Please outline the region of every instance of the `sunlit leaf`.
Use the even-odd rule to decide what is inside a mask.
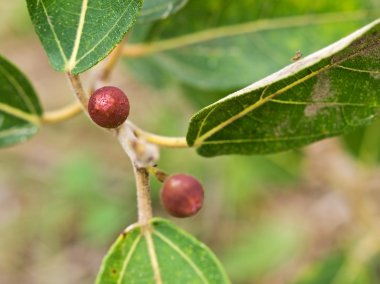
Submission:
[[[153,219],[149,227],[133,226],[125,232],[121,234],[104,259],[100,272],[97,279],[97,284],[126,283],[144,283],[148,284],[163,283],[167,284],[190,283],[204,283],[217,284],[230,283],[221,265],[214,255],[206,246],[173,225],[167,221],[160,219]]]
[[[376,117],[380,101],[380,21],[379,19],[338,42],[324,49],[296,62],[276,73],[241,90],[203,109],[192,118],[187,136],[189,145],[195,146],[201,155],[208,156],[237,153],[244,154],[262,154],[286,150],[302,146],[321,139],[346,132],[368,123]]]
[[[27,0],[29,12],[36,31],[48,55],[50,62],[56,70],[64,72],[70,72],[75,74],[83,72],[93,66],[110,53],[115,46],[120,42],[125,34],[131,27],[135,21],[142,5],[143,0],[76,0],[64,1],[42,0]]]
[[[26,77],[12,64],[4,58],[0,56],[0,147],[6,146],[24,141],[33,135],[37,132],[42,111],[36,94],[33,88]]]
[[[160,19],[163,19],[176,12],[182,8],[189,0],[144,0],[144,4],[141,12],[138,19],[138,22],[148,22]]]

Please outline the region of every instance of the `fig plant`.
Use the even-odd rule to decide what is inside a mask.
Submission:
[[[304,15],[305,5],[293,6],[282,18],[278,18],[284,6],[295,5],[295,1],[281,1],[272,15],[265,11],[252,13],[255,7],[252,1],[148,0],[72,0],[68,1],[26,0],[27,8],[36,32],[54,69],[66,74],[78,100],[59,111],[43,111],[35,91],[25,75],[4,57],[0,57],[0,146],[5,147],[22,142],[34,135],[42,125],[66,120],[81,112],[87,113],[92,120],[117,138],[133,165],[137,191],[138,220],[122,232],[103,260],[96,283],[230,283],[229,279],[217,258],[206,246],[167,220],[153,217],[150,197],[149,176],[153,175],[163,183],[161,195],[163,207],[174,217],[188,217],[197,213],[203,205],[203,187],[197,179],[185,174],[168,175],[157,169],[160,148],[194,148],[199,155],[207,157],[230,154],[266,154],[297,148],[325,138],[342,134],[371,122],[377,117],[380,100],[380,21],[375,9],[366,6],[368,12],[356,13],[349,10],[334,14],[339,8],[326,1],[305,4],[309,13]],[[169,137],[153,134],[141,129],[127,119],[130,111],[129,100],[121,89],[107,84],[114,66],[122,57],[126,57],[129,68],[148,83],[156,84],[175,79],[184,88],[198,94],[217,93],[218,101],[211,103],[211,99],[201,97],[202,103],[208,103],[191,118],[186,137]],[[336,25],[335,30],[326,41],[317,41],[313,48],[303,47],[309,38],[323,31],[326,25]],[[105,64],[87,88],[83,86],[80,76],[106,58]],[[268,46],[275,43],[275,57],[259,48],[255,41],[261,35]],[[280,30],[286,27],[294,30],[294,37],[283,36]],[[330,13],[320,13],[321,6]],[[333,44],[312,53],[335,40]],[[299,49],[307,56],[301,59]],[[290,62],[296,52],[297,60]]]

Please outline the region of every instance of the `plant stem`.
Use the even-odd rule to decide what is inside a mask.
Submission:
[[[285,28],[320,24],[345,22],[355,20],[363,19],[368,16],[368,12],[360,10],[359,11],[340,13],[330,13],[315,15],[298,16],[275,19],[264,19],[246,23],[238,24],[216,28],[212,28],[207,30],[173,38],[144,44],[125,45],[123,52],[123,56],[134,57],[140,57],[164,51],[178,48],[207,41],[228,37],[266,30],[277,29],[285,29]]]
[[[160,147],[171,148],[189,148],[185,137],[170,137],[157,135],[149,132],[147,132],[139,128],[135,125],[130,122],[129,123],[129,124],[132,128],[136,136],[148,142],[156,145]]]
[[[165,180],[169,175],[163,171],[155,167],[148,167],[147,169],[148,173],[156,177],[156,179],[162,183],[165,181]]]
[[[83,108],[87,110],[88,98],[87,94],[86,93],[83,88],[79,75],[75,75],[70,73],[67,73],[67,75],[71,83],[71,85],[77,97],[81,103]]]
[[[127,122],[132,128],[134,132],[137,137],[157,146],[171,148],[187,148],[189,147],[186,141],[185,137],[169,137],[156,135],[142,130],[130,122]],[[77,75],[68,74],[69,79],[76,94],[81,103],[82,103],[83,107],[87,109],[88,99],[80,81],[80,77]]]
[[[127,36],[125,36],[118,46],[115,49],[111,54],[110,56],[98,77],[100,81],[104,82],[108,81],[109,78],[117,63],[123,54],[123,48],[127,39]]]
[[[161,147],[170,148],[189,148],[185,137],[170,137],[162,136],[150,133],[141,130],[136,132],[136,135],[141,138],[142,138],[148,142],[156,145]]]
[[[41,119],[42,123],[45,124],[49,124],[58,123],[69,119],[75,116],[83,111],[81,103],[77,101],[74,102],[64,107],[57,110],[49,111],[44,113]]]
[[[137,157],[139,157],[138,153],[136,153],[134,145],[139,142],[137,138],[133,135],[133,132],[129,124],[125,124],[120,127],[116,131],[110,130],[111,133],[116,133],[121,145],[131,160],[133,166],[136,183],[137,191],[138,218],[138,222],[143,225],[148,225],[149,221],[152,217],[152,211],[150,193],[149,178],[149,174],[146,168],[138,166],[138,161]],[[68,74],[69,79],[76,94],[78,98],[84,106],[87,106],[88,99],[84,90],[79,76],[76,75]],[[126,132],[122,131],[124,125]]]
[[[139,168],[135,165],[133,165],[136,183],[137,191],[137,196],[138,218],[138,222],[143,225],[147,225],[152,217],[152,212],[149,181],[149,176],[148,171],[144,168]]]
[[[41,122],[45,124],[49,124],[58,123],[69,119],[73,117],[82,112],[82,105],[85,106],[87,105],[87,96],[78,96],[78,93],[84,93],[83,88],[79,87],[80,81],[78,81],[78,76],[70,74],[68,76],[75,91],[75,92],[80,99],[81,103],[75,102],[71,103],[71,104],[59,109],[47,112],[45,112],[41,120]],[[106,64],[101,71],[100,75],[95,79],[89,92],[92,93],[96,85],[103,83],[108,80],[110,76],[112,71],[120,58],[122,54],[123,47],[125,43],[126,36],[110,55],[108,60]],[[80,88],[82,91],[78,92]],[[76,83],[72,81],[77,81]]]

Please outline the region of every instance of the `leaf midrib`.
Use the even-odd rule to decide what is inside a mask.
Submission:
[[[41,123],[39,117],[35,115],[24,112],[19,109],[12,107],[6,104],[0,103],[0,111],[21,119],[34,124],[38,126]]]
[[[321,72],[327,69],[328,65],[318,70],[313,72],[285,87],[278,90],[274,93],[264,98],[262,96],[265,90],[262,93],[260,99],[253,104],[244,109],[244,110],[233,116],[204,133],[195,140],[194,145],[195,147],[199,147],[204,141],[227,126],[239,119],[243,117],[252,111],[260,107],[278,95],[302,83],[315,76]],[[200,134],[202,131],[202,129],[207,118],[210,114],[212,112],[219,106],[217,104],[214,109],[211,110],[202,122],[199,132]]]
[[[80,44],[82,39],[83,31],[85,24],[85,20],[88,9],[88,0],[83,0],[82,5],[81,12],[79,17],[78,26],[76,31],[76,35],[74,43],[69,60],[66,56],[64,51],[60,40],[56,33],[54,24],[52,23],[50,18],[49,13],[43,1],[45,0],[38,0],[41,2],[44,14],[47,20],[50,29],[53,35],[56,44],[58,48],[62,59],[64,63],[64,68],[66,72],[70,72],[76,68],[78,64],[99,46],[109,35],[115,28],[124,17],[128,11],[133,2],[134,1],[129,1],[128,5],[126,5],[125,9],[118,19],[115,22],[113,26],[109,28],[108,32],[89,50],[85,53],[79,58],[77,59],[80,48]]]
[[[154,278],[156,284],[163,284],[157,256],[155,249],[154,243],[152,237],[151,230],[150,232],[151,228],[152,227],[148,226],[143,228],[144,230],[143,234],[145,238],[147,245],[148,252],[151,262]]]
[[[85,58],[101,44],[109,35],[124,17],[133,1],[130,1],[128,5],[126,7],[124,11],[114,24],[109,30],[94,46],[78,59],[76,61],[75,66],[70,70],[73,70],[79,62],[83,60]]]
[[[22,87],[15,77],[4,68],[0,65],[0,73],[4,74],[3,75],[14,88],[16,89],[17,93],[21,98],[28,110],[32,113],[36,115],[37,115],[37,111],[35,107],[25,92],[24,88]]]
[[[334,67],[339,67],[341,63],[346,61],[353,57],[357,56],[364,49],[369,49],[373,46],[380,44],[376,41],[371,45],[366,46],[359,50],[336,62],[332,64],[331,63],[313,72],[274,92],[274,93],[263,98],[265,92],[267,88],[272,85],[269,84],[265,87],[261,95],[259,100],[242,111],[233,116],[207,131],[201,135],[198,135],[201,133],[205,123],[207,119],[214,110],[218,108],[218,104],[215,105],[205,117],[202,121],[198,132],[197,137],[194,142],[194,147],[200,147],[204,142],[207,139],[227,126],[268,102],[272,100],[279,95],[300,84],[321,73]],[[331,58],[331,54],[329,57],[321,58],[320,57],[318,62],[314,62],[311,66],[327,58]],[[340,51],[341,51],[348,47],[352,42],[344,47]],[[249,92],[255,91],[254,89]],[[301,68],[298,72],[302,70]]]
[[[69,71],[75,68],[76,63],[76,59],[79,49],[82,36],[83,29],[84,27],[86,14],[88,9],[88,0],[83,0],[82,5],[79,21],[74,44],[72,52],[69,60],[66,64],[66,70]]]
[[[160,238],[160,239],[164,242],[181,256],[192,268],[202,281],[203,283],[207,284],[209,283],[203,273],[189,257],[181,251],[179,247],[175,245],[172,241],[160,233],[156,231],[154,231],[153,234]]]

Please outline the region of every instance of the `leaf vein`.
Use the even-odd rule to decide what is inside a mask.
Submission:
[[[75,66],[76,65],[85,58],[85,57],[96,49],[109,35],[118,24],[125,15],[129,9],[129,8],[133,1],[130,1],[123,13],[121,15],[117,20],[115,23],[109,30],[100,40],[98,43],[97,43],[89,50],[75,62]]]
[[[162,282],[160,270],[158,262],[157,257],[154,246],[151,233],[150,232],[148,227],[144,233],[144,236],[147,242],[149,256],[150,256],[152,268],[154,275],[155,283],[157,284],[161,284],[164,282]]]
[[[207,131],[196,139],[194,144],[196,147],[204,143],[205,140],[225,127],[239,119],[243,117],[247,114],[256,109],[260,107],[267,102],[271,100],[278,95],[290,89],[311,78],[315,76],[321,72],[331,67],[331,65],[326,65],[328,66],[323,67],[318,70],[313,72],[278,90],[272,94],[255,102],[242,111],[238,112],[236,115],[232,116],[228,119]]]
[[[297,105],[322,105],[327,107],[342,106],[364,107],[369,108],[378,108],[379,106],[380,105],[376,104],[371,105],[362,103],[338,102],[334,102],[314,101],[307,101],[303,102],[297,101],[287,101],[275,99],[271,99],[270,101],[276,103],[282,104]]]
[[[32,127],[26,127],[22,128],[14,127],[12,128],[8,128],[10,129],[0,131],[0,138],[2,138],[16,135],[18,136],[31,135],[35,133],[36,132],[34,128]]]
[[[135,251],[137,246],[141,239],[141,235],[139,235],[135,240],[133,243],[129,252],[123,263],[122,268],[119,279],[118,278],[117,284],[121,284],[123,280],[127,267],[131,259],[133,254]]]
[[[71,56],[69,60],[66,65],[66,70],[69,71],[73,69],[75,67],[76,63],[76,59],[79,49],[82,36],[82,34],[85,22],[86,13],[88,9],[88,0],[83,0],[82,5],[79,21],[75,40]]]
[[[260,142],[265,142],[292,141],[308,139],[312,139],[320,137],[326,137],[324,136],[326,135],[318,133],[320,134],[310,135],[295,136],[287,137],[282,137],[262,138],[242,139],[226,140],[210,141],[206,141],[203,143],[204,145],[225,144],[236,144],[245,143]],[[329,135],[333,136],[342,133],[337,131],[336,133],[334,132],[329,133]]]
[[[36,125],[40,125],[40,121],[39,117],[35,115],[29,114],[18,109],[2,103],[0,103],[0,110],[13,116],[24,120],[28,122],[32,123]]]
[[[192,267],[195,272],[199,277],[202,281],[204,283],[209,283],[204,274],[203,273],[189,257],[181,251],[179,247],[175,245],[172,241],[156,231],[155,230],[153,234],[154,234],[158,237],[164,242],[168,245],[175,251]]]
[[[37,115],[37,111],[34,106],[25,92],[23,88],[15,78],[5,69],[1,66],[0,67],[0,71],[9,82],[16,90],[18,94],[21,98],[30,112]]]
[[[53,24],[52,23],[49,15],[45,5],[43,1],[45,0],[40,0],[41,6],[42,4],[43,11],[46,17],[48,23],[53,35],[55,41],[60,52],[62,58],[65,63],[67,62],[67,60],[66,55],[65,55],[60,41],[57,35]]]

